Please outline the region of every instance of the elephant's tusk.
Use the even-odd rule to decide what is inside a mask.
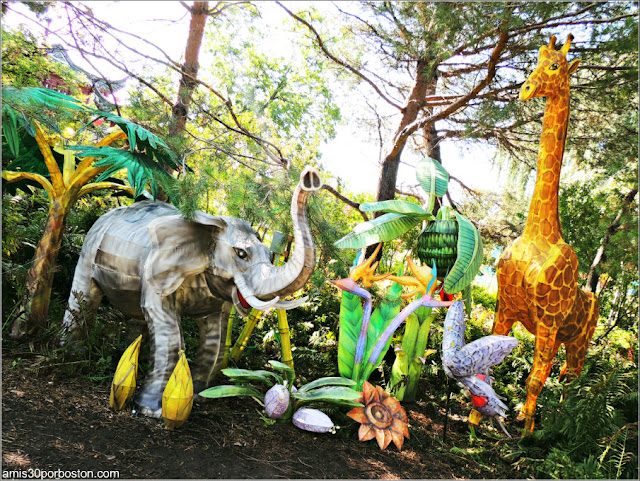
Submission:
[[[268,301],[263,301],[259,299],[254,295],[252,291],[247,285],[245,279],[239,274],[234,275],[234,280],[239,293],[240,293],[246,302],[253,308],[259,310],[266,310],[274,306],[280,300],[279,296],[277,296],[272,299]]]
[[[298,299],[286,301],[279,301],[273,306],[278,309],[287,310],[298,307],[308,300],[308,296],[304,296],[304,297]]]
[[[254,296],[243,296],[249,305],[255,309],[264,311],[274,306],[278,301],[280,297],[276,297],[269,301],[262,301]]]

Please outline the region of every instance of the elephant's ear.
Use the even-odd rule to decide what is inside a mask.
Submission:
[[[161,217],[153,221],[147,226],[152,242],[151,250],[144,264],[144,278],[146,283],[162,297],[169,295],[177,290],[186,277],[198,274],[208,268],[211,261],[209,256],[216,236],[228,224],[221,218],[198,212],[193,221],[187,221],[180,215],[174,215]]]

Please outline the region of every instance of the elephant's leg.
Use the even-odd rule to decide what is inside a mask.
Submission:
[[[144,385],[136,397],[136,402],[139,406],[142,414],[152,417],[161,417],[162,409],[162,397],[164,389],[177,363],[179,350],[185,348],[180,329],[180,318],[175,309],[174,296],[169,296],[162,298],[148,289],[144,296],[142,309],[146,319],[151,342],[150,361],[149,370],[145,378]]]
[[[213,378],[221,368],[222,359],[224,347],[224,342],[228,325],[228,320],[231,308],[231,303],[226,302],[220,304],[219,309],[206,317],[198,319],[199,331],[199,344],[194,366],[192,370],[194,385],[194,393],[198,393],[208,387]]]
[[[556,326],[548,327],[541,321],[537,321],[537,329],[535,341],[535,346],[533,366],[526,383],[527,387],[527,399],[522,410],[525,420],[524,434],[533,431],[534,425],[534,415],[536,407],[537,399],[550,372],[552,361],[559,347],[560,343],[556,343],[557,330]]]
[[[68,306],[63,319],[63,327],[64,331],[61,337],[61,344],[72,344],[78,340],[86,338],[88,330],[92,323],[103,296],[103,292],[94,280],[85,272],[80,273],[76,270],[68,302]]]

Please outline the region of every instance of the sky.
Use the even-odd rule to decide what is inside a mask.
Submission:
[[[183,6],[177,1],[120,2],[104,1],[88,3],[97,17],[125,31],[129,31],[158,45],[175,60],[181,59],[188,34],[189,17]],[[343,116],[344,120],[337,128],[337,137],[320,147],[321,160],[326,170],[343,179],[352,193],[376,193],[379,171],[380,146],[368,138],[368,134],[348,116]],[[441,145],[442,162],[452,175],[471,188],[483,191],[496,191],[502,182],[496,180],[499,174],[490,161],[495,154],[493,149],[466,145],[459,142],[444,141]],[[283,22],[285,15],[282,9],[274,5],[272,9],[263,9],[265,22],[274,26],[270,40],[269,48],[286,51],[291,33]],[[30,22],[16,12],[35,18],[24,5],[14,2],[9,5],[13,11],[4,19],[6,24],[13,28],[18,22],[22,22],[36,35],[44,34],[43,22]],[[398,176],[398,186],[417,184],[413,167],[421,156],[405,148]],[[123,74],[107,64],[101,67],[108,76],[111,70],[112,79],[121,79]],[[449,193],[455,198],[459,197],[462,188],[453,180],[450,184]],[[92,70],[79,57],[75,57],[69,52],[73,61],[87,70]],[[341,99],[341,102],[356,102],[364,100],[354,95]],[[137,44],[137,48],[144,49],[142,42],[132,40],[132,45]],[[359,108],[358,104],[345,106],[346,111]],[[55,36],[49,35],[49,44],[56,43]],[[302,2],[295,2],[294,10],[301,8]],[[52,18],[51,28],[55,29],[57,19]]]

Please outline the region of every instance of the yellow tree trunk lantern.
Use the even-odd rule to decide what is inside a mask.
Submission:
[[[93,165],[95,158],[91,157],[85,158],[76,168],[74,155],[69,151],[65,151],[65,161],[61,172],[52,152],[52,148],[40,126],[34,121],[35,137],[51,179],[35,173],[22,171],[18,172],[2,171],[2,178],[9,183],[25,179],[36,181],[45,189],[50,202],[50,206],[43,235],[37,246],[34,261],[28,273],[27,288],[29,296],[26,312],[35,322],[33,327],[39,327],[47,316],[53,278],[55,259],[62,242],[62,236],[66,218],[79,198],[98,189],[112,189],[123,190],[133,194],[131,187],[112,182],[90,182],[109,167],[98,168]],[[96,147],[110,146],[115,141],[128,138],[123,130],[110,134],[97,144]],[[24,327],[24,322],[14,324],[12,335],[17,336]]]
[[[497,263],[498,293],[498,307],[493,328],[493,334],[508,334],[514,322],[519,321],[536,337],[533,366],[527,381],[527,399],[522,411],[525,419],[525,434],[533,430],[536,402],[550,371],[552,361],[560,345],[565,344],[567,361],[563,371],[575,376],[581,373],[587,348],[593,334],[599,314],[598,301],[592,293],[583,291],[577,287],[578,262],[575,252],[563,239],[558,212],[558,190],[569,117],[569,77],[578,67],[579,59],[568,62],[566,58],[573,35],[569,36],[561,50],[555,48],[556,38],[552,36],[548,45],[541,47],[537,67],[522,87],[519,99],[525,101],[535,97],[547,97],[537,167],[537,178],[524,232],[503,254]]]
[[[157,190],[156,176],[169,177],[164,167],[178,168],[177,157],[159,137],[136,124],[116,115],[89,108],[77,99],[52,90],[39,88],[16,88],[7,86],[2,88],[2,135],[10,163],[7,170],[2,172],[2,179],[9,183],[26,180],[39,184],[46,192],[50,206],[43,235],[37,246],[34,261],[29,271],[27,284],[28,298],[22,314],[13,325],[10,335],[17,337],[44,327],[48,312],[56,255],[61,245],[65,220],[79,198],[99,189],[122,190],[139,196],[149,182],[154,196]],[[74,122],[84,122],[88,116],[98,119],[105,119],[120,129],[112,133],[103,133],[104,137],[94,145],[69,147],[61,136],[47,134],[40,125],[47,125],[54,130],[61,130],[65,127],[51,122],[69,118],[70,113]],[[119,170],[128,170],[129,186],[110,181],[110,176]],[[120,139],[128,141],[128,148],[109,147]],[[33,168],[32,159],[41,160],[44,168]],[[40,124],[36,119],[48,118]],[[86,131],[88,124],[80,130]]]

